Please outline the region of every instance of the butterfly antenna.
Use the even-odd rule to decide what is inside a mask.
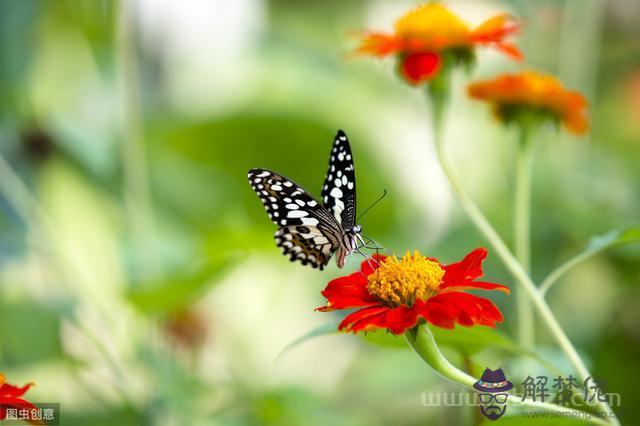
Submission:
[[[382,200],[387,194],[387,190],[385,188],[383,191],[383,194],[373,203],[360,214],[357,218],[355,222],[356,223],[360,222],[359,221],[364,215],[366,213]]]

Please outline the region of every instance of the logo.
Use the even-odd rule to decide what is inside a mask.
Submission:
[[[493,370],[486,368],[480,379],[473,385],[475,389],[479,391],[480,406],[482,414],[490,420],[497,420],[505,413],[507,400],[509,395],[507,392],[513,388],[513,384],[507,380],[502,369]]]

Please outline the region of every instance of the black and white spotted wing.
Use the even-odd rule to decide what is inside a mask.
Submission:
[[[308,193],[298,185],[289,179],[277,173],[264,169],[251,169],[248,174],[250,184],[261,200],[269,216],[273,222],[280,226],[275,236],[277,245],[282,248],[284,254],[289,254],[292,261],[296,260],[322,270],[327,264],[334,252],[343,246],[343,230],[330,211],[320,204]]]
[[[329,167],[321,193],[324,205],[333,215],[341,225],[343,230],[348,231],[355,225],[356,215],[356,183],[354,167],[351,149],[347,136],[342,130],[338,130],[334,140],[329,163]]]

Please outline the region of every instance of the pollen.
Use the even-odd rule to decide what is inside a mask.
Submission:
[[[470,31],[467,25],[454,14],[445,7],[438,3],[428,3],[417,7],[396,21],[395,26],[396,34],[402,37],[412,38],[414,37],[431,42],[435,46],[429,46],[435,48],[461,44],[465,44]]]
[[[416,251],[412,256],[408,251],[400,260],[394,256],[386,258],[368,278],[367,288],[369,293],[377,297],[391,306],[398,306],[404,304],[411,306],[417,299],[426,300],[437,293],[445,272],[441,265],[436,261],[426,258]]]

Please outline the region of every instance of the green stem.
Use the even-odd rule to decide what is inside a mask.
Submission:
[[[418,326],[408,330],[405,334],[405,338],[412,349],[437,373],[445,378],[468,388],[472,388],[474,383],[478,380],[452,365],[444,356],[440,351],[428,326]]]
[[[134,16],[132,12],[132,2],[121,0],[118,4],[118,13],[115,52],[116,63],[118,67],[118,88],[121,105],[120,109],[121,141],[125,206],[127,213],[135,257],[140,273],[144,276],[154,273],[157,265],[154,260],[153,245],[153,222],[152,205],[148,175],[146,156],[144,146],[144,136],[137,58],[135,47],[135,33]]]
[[[551,272],[540,285],[539,290],[542,295],[545,296],[551,287],[568,271],[577,265],[601,252],[609,247],[603,247],[602,249],[585,251],[571,258]]]
[[[533,158],[529,130],[524,124],[521,129],[520,142],[517,154],[514,217],[515,256],[527,273],[531,276],[531,257],[530,253],[531,241],[531,223],[530,219],[531,199],[531,179]],[[534,332],[534,317],[531,303],[527,294],[520,290],[516,294],[518,321],[518,341],[524,348],[533,348],[535,339]]]
[[[413,327],[405,333],[405,338],[407,342],[417,355],[421,357],[433,370],[441,376],[474,392],[473,384],[478,380],[454,366],[447,360],[439,349],[431,332],[427,325]],[[581,411],[550,403],[538,402],[527,400],[515,395],[509,395],[508,400],[508,404],[519,406],[532,408],[547,411],[567,413],[568,417],[583,418],[592,424],[606,425],[610,424],[600,418],[584,416],[586,413]]]
[[[0,153],[0,192],[5,196],[7,201],[26,224],[34,222],[40,212],[37,201],[23,181],[15,171],[8,161]]]
[[[461,185],[450,164],[445,153],[443,133],[444,113],[448,97],[448,92],[441,92],[431,96],[433,107],[433,125],[436,151],[440,165],[448,180],[451,188],[463,208],[476,227],[490,244],[514,278],[521,286],[530,298],[542,320],[549,330],[551,334],[575,369],[579,378],[584,381],[591,375],[575,348],[560,325],[540,292],[525,270],[508,248],[502,239]],[[602,414],[607,415],[612,411],[606,402],[599,402],[598,409]],[[618,425],[619,423],[616,418],[610,418],[611,424]]]

